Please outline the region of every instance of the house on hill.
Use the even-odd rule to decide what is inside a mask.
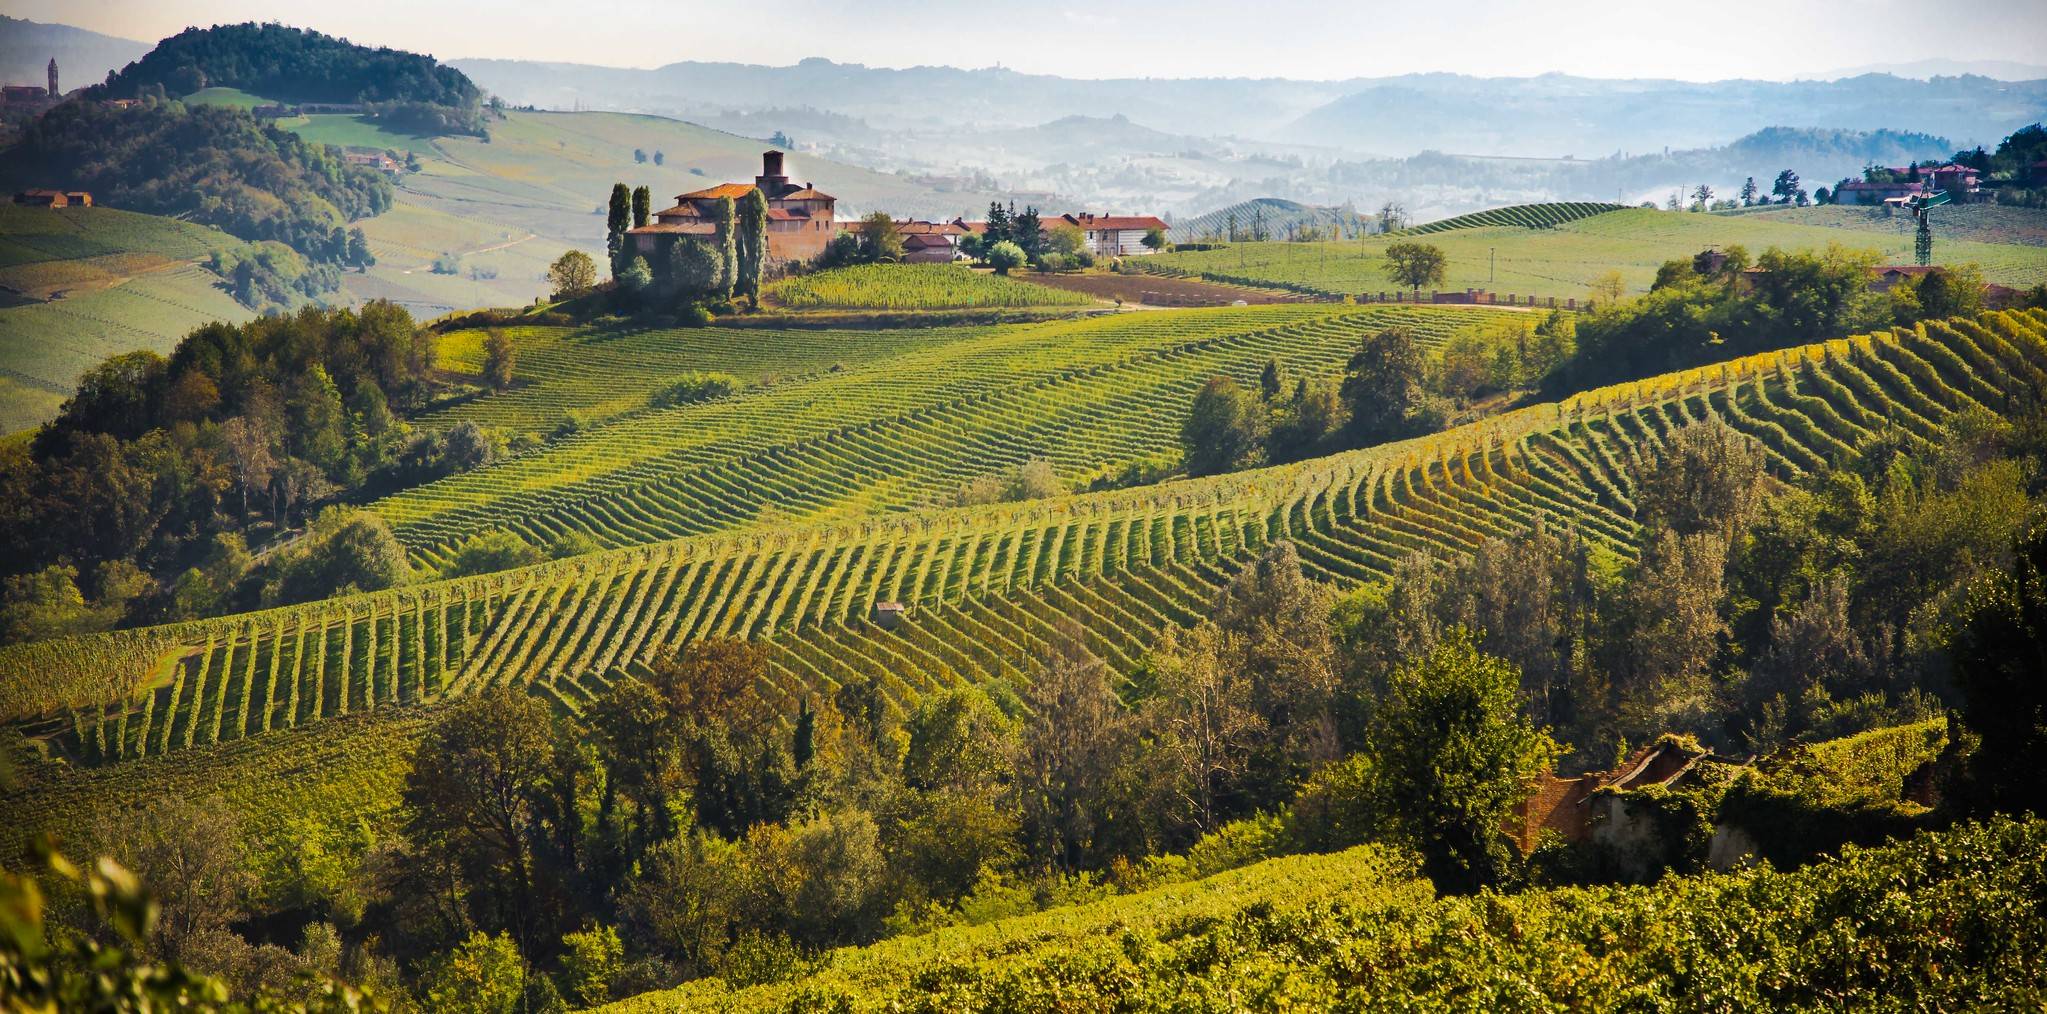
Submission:
[[[14,203],[26,206],[59,209],[74,206],[92,206],[92,195],[85,191],[65,191],[41,188],[32,188],[14,194]]]
[[[1928,189],[1924,183],[1898,180],[1885,182],[1855,181],[1840,185],[1834,193],[1834,202],[1843,205],[1856,205],[1873,206],[1888,203],[1902,203],[1926,193]]]
[[[771,264],[807,260],[821,254],[836,233],[834,217],[837,199],[807,183],[793,184],[784,172],[783,152],[773,150],[763,153],[763,172],[751,183],[728,183],[676,196],[676,206],[656,213],[648,224],[627,231],[634,248],[643,255],[656,255],[669,237],[692,236],[716,243],[721,241],[716,215],[720,199],[740,200],[758,189],[767,200],[767,259]]]
[[[960,257],[959,240],[972,232],[961,222],[934,222],[914,220],[898,220],[893,223],[895,233],[903,242],[905,263],[948,263]],[[839,223],[840,232],[857,232],[864,224],[855,220]]]
[[[1048,236],[1052,230],[1064,227],[1073,228],[1081,233],[1085,249],[1094,256],[1107,257],[1145,255],[1156,252],[1143,244],[1144,238],[1153,228],[1165,233],[1170,227],[1162,220],[1153,216],[1112,216],[1082,212],[1057,215],[1040,215],[1041,232]],[[956,219],[950,224],[961,229],[963,233],[986,234],[987,222]]]

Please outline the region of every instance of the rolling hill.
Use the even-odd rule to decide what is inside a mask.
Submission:
[[[1714,417],[1760,441],[1772,471],[1787,477],[1822,468],[1881,431],[1918,445],[1941,439],[1945,420],[2028,389],[2047,367],[2047,311],[1994,314],[1797,348],[1594,391],[1427,437],[1284,466],[1148,487],[981,507],[754,522],[680,539],[647,542],[646,519],[694,509],[667,490],[570,513],[630,534],[624,548],[511,571],[184,624],[0,648],[1,712],[36,750],[68,764],[30,763],[24,788],[4,801],[26,827],[71,826],[137,795],[223,791],[259,834],[308,801],[366,815],[388,812],[395,775],[425,705],[495,686],[524,687],[571,711],[670,644],[717,635],[757,638],[771,651],[772,698],[787,702],[851,676],[871,676],[896,700],[963,681],[1001,691],[1024,676],[1063,616],[1081,623],[1089,649],[1125,674],[1162,629],[1198,619],[1238,564],[1280,539],[1292,542],[1310,576],[1344,582],[1384,578],[1407,553],[1465,554],[1479,542],[1550,518],[1625,559],[1635,552],[1634,494],[1643,465],[1678,426]],[[890,456],[889,434],[944,436],[958,425],[928,410],[912,410],[885,432],[838,428],[812,448],[771,455],[778,467],[680,487],[718,504],[832,488],[831,475],[876,476]],[[1075,445],[1128,425],[1056,390],[1042,408],[1021,397],[1028,383],[985,401],[985,412],[1051,420],[1064,405],[1084,421],[1057,424]],[[1125,376],[1075,363],[1113,389],[1174,374],[1181,351]],[[910,603],[907,620],[893,629],[869,621],[870,604],[884,598]]]
[[[1745,246],[1753,256],[1772,245],[1787,250],[1820,250],[1832,242],[1878,250],[1886,263],[1913,263],[1911,234],[1843,227],[1830,216],[1782,217],[1776,212],[1732,216],[1624,209],[1608,211],[1536,230],[1517,225],[1481,225],[1494,212],[1464,217],[1456,228],[1422,226],[1423,240],[1441,248],[1448,258],[1444,292],[1475,288],[1522,296],[1584,298],[1594,277],[1617,269],[1632,292],[1646,291],[1658,266],[1666,260],[1689,257],[1710,247]],[[1214,276],[1217,280],[1285,284],[1338,294],[1380,293],[1397,288],[1384,274],[1381,250],[1399,237],[1370,237],[1356,241],[1325,243],[1240,243],[1216,250],[1167,253],[1146,260],[1147,269]],[[2024,243],[1937,239],[1933,260],[1938,265],[1979,264],[1987,281],[2023,288],[2047,282],[2047,248]]]
[[[219,277],[201,265],[213,252],[241,247],[241,242],[216,230],[171,219],[101,207],[52,210],[0,204],[0,433],[12,433],[49,419],[72,390],[79,375],[108,356],[144,348],[165,352],[190,330],[212,320],[244,320],[253,314],[230,296]]]
[[[1363,229],[1364,221],[1355,209],[1344,207],[1319,207],[1279,198],[1256,198],[1174,221],[1168,237],[1175,242],[1204,242],[1213,239],[1227,240],[1232,219],[1242,235],[1260,224],[1273,236],[1283,237],[1289,235],[1289,227],[1307,225],[1322,230],[1334,229],[1347,238]]]

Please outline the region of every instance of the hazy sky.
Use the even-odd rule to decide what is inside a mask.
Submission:
[[[1556,71],[1600,77],[1789,78],[1853,66],[1937,58],[2047,62],[2047,0],[1975,0],[1948,7],[1920,0],[1781,0],[1738,7],[1658,0],[1457,0],[1451,3],[1261,0],[785,0],[717,4],[680,0],[0,0],[0,11],[147,41],[190,25],[268,19],[444,58],[498,57],[644,67],[691,59],[786,64],[811,55],[878,66],[1001,66],[1074,77],[1277,76],[1326,79],[1430,71],[1516,76]]]

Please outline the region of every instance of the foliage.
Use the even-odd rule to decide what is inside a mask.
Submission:
[[[1007,240],[1000,240],[987,246],[984,258],[996,275],[1006,276],[1011,271],[1024,265],[1028,259],[1022,248],[1015,243]]]
[[[246,111],[220,106],[192,106],[156,99],[123,108],[96,102],[65,102],[32,122],[8,151],[4,180],[23,187],[62,180],[66,187],[92,190],[99,201],[134,211],[177,217],[214,226],[243,240],[280,242],[316,264],[338,265],[360,262],[350,251],[347,223],[388,211],[394,198],[391,185],[376,171],[344,162],[339,152],[253,119]]]
[[[525,967],[516,944],[505,934],[490,935],[477,930],[453,950],[438,959],[422,984],[421,999],[430,1009],[458,1014],[513,1014],[521,1009],[521,1001],[525,993]]]
[[[302,540],[277,553],[267,568],[271,576],[263,591],[266,603],[281,604],[311,601],[359,591],[376,591],[399,584],[411,576],[404,552],[382,519],[372,514],[337,506],[324,509],[313,521]]]
[[[658,408],[676,407],[730,396],[742,387],[740,379],[730,374],[711,372],[692,372],[676,378],[650,398],[649,404]]]
[[[371,49],[316,32],[274,24],[247,23],[188,29],[159,42],[146,56],[109,77],[104,87],[110,97],[137,97],[154,84],[177,96],[209,87],[229,87],[284,101],[328,103],[408,101],[472,109],[480,103],[480,91],[459,70],[437,64],[431,57],[385,48]]]
[[[558,301],[583,294],[596,284],[595,262],[586,254],[579,250],[571,250],[564,253],[551,264],[548,271],[548,278],[554,299]]]
[[[2047,813],[2047,798],[2039,779],[2032,775],[2047,756],[2047,643],[2047,533],[2035,528],[2018,543],[2010,571],[1986,576],[1972,591],[1955,638],[1955,679],[1963,697],[1961,719],[1980,742],[1970,760],[1975,790],[1986,807],[2017,812]]]
[[[1183,459],[1190,475],[1208,475],[1231,471],[1256,462],[1265,432],[1265,414],[1255,395],[1227,378],[1213,378],[1202,388],[1181,428]]]
[[[1424,285],[1440,286],[1446,277],[1445,256],[1441,249],[1429,244],[1404,241],[1391,244],[1384,251],[1387,277],[1392,281],[1416,291]]]
[[[517,361],[517,349],[511,337],[505,330],[493,328],[486,332],[484,346],[483,379],[494,390],[502,391],[510,387],[516,375]]]

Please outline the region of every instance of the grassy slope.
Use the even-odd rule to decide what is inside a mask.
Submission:
[[[81,373],[108,355],[144,348],[166,351],[193,327],[215,319],[244,320],[252,314],[220,289],[218,278],[196,264],[214,250],[239,245],[224,233],[166,218],[103,208],[34,209],[10,205],[0,206],[0,289],[11,290],[0,304],[0,433],[32,426],[52,416]]]
[[[2047,209],[2014,207],[1989,204],[1953,204],[1934,209],[1932,216],[1937,252],[1944,243],[1955,241],[2047,247]],[[1883,209],[1852,206],[1799,207],[1742,212],[1744,218],[1771,223],[1789,223],[1884,234],[1909,239],[1915,234],[1915,221],[1910,214],[1886,213]]]
[[[612,1011],[1303,1010],[1985,1009],[2035,1004],[2047,986],[2047,924],[2037,900],[2047,885],[2047,822],[1968,825],[1875,849],[1852,849],[1803,869],[1673,877],[1648,887],[1566,888],[1439,899],[1396,860],[1375,848],[1273,860],[1199,881],[1070,908],[828,953],[806,978],[733,991],[710,979],[612,1005]]]
[[[468,137],[421,138],[389,133],[354,117],[325,115],[280,121],[286,128],[327,143],[416,152],[424,169],[402,178],[397,208],[362,224],[380,263],[365,275],[349,275],[346,287],[360,298],[394,298],[424,317],[478,305],[523,305],[543,290],[545,266],[570,247],[602,252],[604,241],[603,205],[614,182],[651,186],[658,211],[675,195],[727,180],[752,180],[767,143],[662,117],[612,113],[514,113],[492,126],[489,141]],[[878,209],[921,217],[950,216],[987,204],[991,194],[942,192],[904,178],[798,156],[789,159],[789,173],[840,198],[840,216]],[[444,251],[460,256],[464,271],[454,276],[431,274],[431,262]],[[648,152],[649,162],[635,163],[635,148]],[[650,161],[655,150],[667,156],[661,167]],[[472,267],[496,278],[470,278]]]
[[[1099,302],[1085,295],[950,264],[878,264],[848,267],[785,279],[768,286],[765,296],[775,304],[792,309],[843,309],[908,310],[1046,306],[1091,306]]]
[[[1878,250],[1888,263],[1911,263],[1912,235],[1779,220],[1772,215],[1723,216],[1630,209],[1588,218],[1551,229],[1477,228],[1430,234],[1421,240],[1442,248],[1448,259],[1445,291],[1482,288],[1505,294],[1583,298],[1591,280],[1608,270],[1619,270],[1632,291],[1646,291],[1660,263],[1714,246],[1745,245],[1753,256],[1770,246],[1792,249],[1820,249],[1833,242]],[[1385,276],[1382,250],[1399,236],[1330,244],[1240,243],[1225,249],[1160,255],[1151,262],[1163,267],[1297,283],[1343,292],[1379,292],[1396,288]],[[2047,281],[2047,247],[1955,240],[1936,243],[1935,263],[1979,263],[1989,281],[2024,287]]]

